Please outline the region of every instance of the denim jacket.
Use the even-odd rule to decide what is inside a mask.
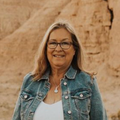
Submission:
[[[90,75],[82,71],[80,71],[73,69],[72,65],[65,74],[63,79],[61,81],[62,101],[63,110],[64,120],[107,120],[107,118],[103,103],[101,97],[99,89],[95,78],[91,79]],[[23,84],[22,86],[14,112],[12,120],[33,120],[33,117],[36,110],[39,104],[43,101],[47,94],[50,88],[49,77],[49,75],[50,71],[48,70],[42,77],[42,78],[36,81],[33,81],[33,76],[29,72],[24,78]]]

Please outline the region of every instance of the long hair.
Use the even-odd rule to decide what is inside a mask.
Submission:
[[[39,47],[38,52],[36,56],[34,71],[33,69],[32,74],[34,76],[34,80],[37,80],[41,78],[42,76],[50,66],[50,65],[47,58],[46,52],[47,46],[47,42],[49,38],[51,32],[57,29],[62,28],[66,29],[71,35],[72,41],[73,41],[73,45],[75,50],[75,54],[72,61],[71,65],[76,69],[78,69],[84,71],[85,71],[83,67],[83,60],[84,62],[83,58],[84,58],[83,54],[83,50],[81,42],[76,33],[74,29],[71,25],[71,24],[65,21],[60,21],[53,23],[48,29],[44,36],[42,41]]]

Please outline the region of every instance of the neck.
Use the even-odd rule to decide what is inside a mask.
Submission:
[[[60,84],[60,80],[64,77],[64,75],[66,72],[68,68],[61,69],[51,68],[51,72],[50,79],[52,80],[51,83],[53,81],[57,84],[55,85],[59,85]]]
[[[65,73],[66,73],[66,72],[68,68],[64,68],[60,69],[52,68],[51,71],[51,76],[61,78],[63,78]]]

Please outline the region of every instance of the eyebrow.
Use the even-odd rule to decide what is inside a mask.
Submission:
[[[62,41],[69,40],[69,38],[65,38],[63,39],[62,40]],[[55,39],[49,39],[49,41],[58,41]]]

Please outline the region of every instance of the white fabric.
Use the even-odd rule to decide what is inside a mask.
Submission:
[[[42,101],[38,107],[34,115],[34,116],[33,120],[64,120],[63,115],[62,100],[59,101],[53,104],[47,104]]]

